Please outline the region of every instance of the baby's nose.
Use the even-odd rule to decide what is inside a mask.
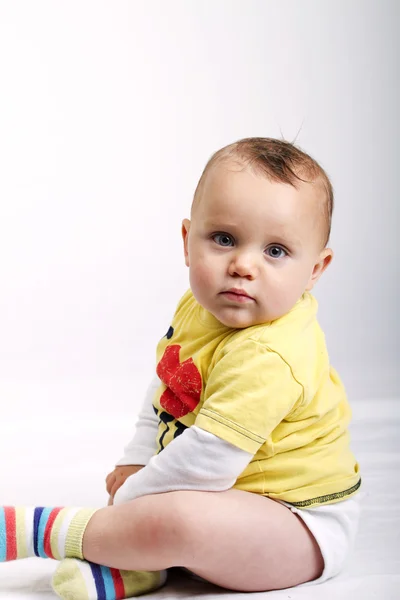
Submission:
[[[230,264],[229,271],[229,275],[239,277],[253,279],[257,276],[258,271],[257,260],[252,254],[248,253],[242,253],[236,255],[232,260]]]

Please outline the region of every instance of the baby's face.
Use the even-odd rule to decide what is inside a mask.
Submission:
[[[183,233],[186,263],[189,267],[191,288],[197,301],[222,323],[230,327],[242,328],[274,320],[289,312],[305,291],[310,290],[332,258],[332,251],[321,247],[323,223],[320,186],[301,182],[297,189],[290,185],[271,181],[264,176],[233,162],[218,165],[212,168],[206,177],[190,221],[183,221]]]

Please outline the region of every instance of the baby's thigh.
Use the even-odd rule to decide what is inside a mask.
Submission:
[[[324,566],[321,553],[314,538],[301,519],[283,505],[265,497],[233,489],[225,492],[175,492],[185,518],[183,553],[180,565],[208,581],[226,588],[239,591],[262,591],[285,588],[316,579],[321,575]]]

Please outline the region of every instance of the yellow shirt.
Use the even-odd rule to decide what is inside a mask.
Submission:
[[[337,373],[330,365],[323,333],[317,322],[317,302],[311,294],[305,293],[288,314],[273,322],[242,329],[228,328],[197,303],[189,290],[180,301],[169,331],[157,346],[157,373],[162,382],[154,400],[154,407],[160,419],[158,440],[159,452],[187,427],[195,425],[254,455],[248,466],[238,478],[234,487],[289,502],[300,507],[314,506],[340,501],[356,493],[360,485],[359,467],[349,447],[348,425],[351,415],[344,388]]]

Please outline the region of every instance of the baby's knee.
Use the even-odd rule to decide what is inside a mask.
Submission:
[[[189,492],[178,491],[144,497],[140,499],[145,507],[140,524],[135,533],[141,540],[141,547],[147,551],[158,554],[166,552],[170,557],[174,556],[179,557],[183,549],[188,546],[193,533],[192,525],[194,518],[193,511],[190,506]]]

